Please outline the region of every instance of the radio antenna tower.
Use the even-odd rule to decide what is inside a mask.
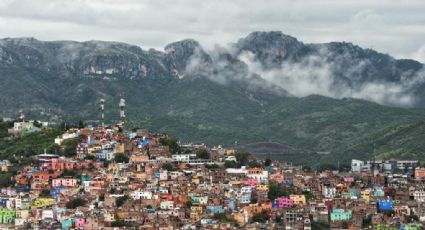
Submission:
[[[101,127],[103,130],[105,126],[104,121],[105,118],[104,113],[104,107],[105,99],[101,98],[103,99],[100,99],[100,108],[101,113],[100,115],[101,123]]]
[[[121,93],[120,96],[119,109],[120,107],[120,118],[121,126],[124,127],[125,115],[125,103],[124,94]]]

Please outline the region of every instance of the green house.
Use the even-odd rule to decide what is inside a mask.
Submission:
[[[0,224],[7,224],[14,223],[16,216],[16,211],[14,210],[4,209],[0,209]]]
[[[346,221],[351,219],[352,217],[352,211],[350,210],[338,209],[334,209],[331,213],[331,221]]]

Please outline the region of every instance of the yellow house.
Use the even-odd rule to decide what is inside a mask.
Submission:
[[[256,190],[259,191],[267,192],[268,190],[268,185],[262,184],[258,184],[260,185],[256,185]]]
[[[115,153],[121,154],[119,153],[123,154],[125,152],[125,148],[124,144],[117,144],[115,147]]]
[[[33,208],[41,208],[50,206],[54,204],[54,199],[50,198],[37,198],[32,205]]]
[[[367,204],[368,203],[370,202],[370,192],[371,194],[370,190],[366,189],[368,190],[365,190],[361,191],[361,199],[365,200]]]
[[[145,180],[147,178],[145,173],[139,172],[138,172],[134,174],[135,178],[138,180]]]
[[[200,183],[200,179],[199,178],[195,176],[195,177],[192,178],[192,184],[198,185]]]
[[[235,149],[226,149],[226,155],[230,156],[234,156],[236,153]]]
[[[200,221],[201,217],[200,213],[196,212],[191,212],[190,214],[190,218],[193,223],[196,222]]]
[[[295,204],[298,205],[305,205],[306,203],[306,199],[304,195],[290,195],[289,198],[294,201]]]
[[[191,206],[191,212],[193,212],[202,213],[203,211],[203,207],[201,206]]]

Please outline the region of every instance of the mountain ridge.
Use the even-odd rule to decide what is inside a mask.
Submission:
[[[99,120],[99,99],[104,97],[107,123],[118,120],[118,100],[121,93],[125,94],[127,105],[127,124],[129,128],[140,127],[181,137],[183,141],[192,141],[231,146],[237,141],[240,145],[270,141],[286,145],[298,151],[285,160],[304,161],[331,161],[349,152],[349,156],[361,155],[365,157],[376,153],[360,144],[366,139],[386,134],[387,130],[416,124],[425,118],[424,106],[425,88],[421,74],[422,64],[412,60],[397,60],[387,55],[346,43],[318,44],[305,44],[280,32],[258,32],[238,41],[240,45],[205,50],[200,43],[192,39],[188,39],[168,44],[163,52],[153,49],[145,50],[137,46],[112,42],[45,42],[34,39],[24,39],[19,42],[0,40],[0,102],[2,117],[13,116],[22,108],[28,116],[53,121]],[[422,145],[415,146],[420,140],[416,139],[404,149],[420,159],[423,151]],[[316,152],[330,152],[329,157],[321,156]],[[379,155],[384,156],[388,150],[383,151]],[[361,99],[349,99],[350,95]],[[402,107],[389,107],[380,104]],[[359,146],[353,149],[349,146]]]

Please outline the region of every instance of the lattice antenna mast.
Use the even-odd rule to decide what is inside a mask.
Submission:
[[[104,105],[105,103],[105,99],[101,98],[103,99],[100,99],[100,112],[101,112],[100,116],[101,124],[101,128],[104,129],[105,127],[104,121],[105,117],[104,113],[105,109]]]
[[[124,94],[120,94],[120,100],[119,104],[120,114],[120,118],[121,126],[125,127],[124,126],[125,118],[125,103]]]

